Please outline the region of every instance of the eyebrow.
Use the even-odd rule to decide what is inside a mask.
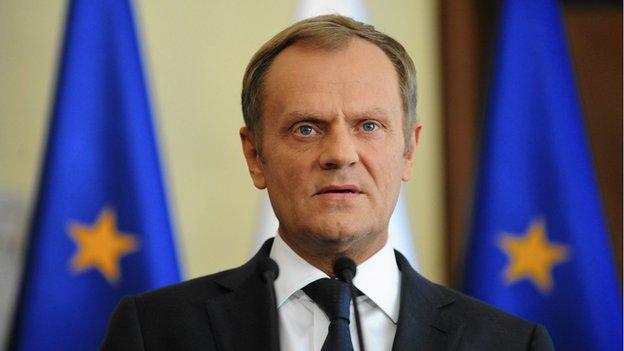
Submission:
[[[286,115],[289,119],[293,119],[315,121],[324,121],[322,114],[314,112],[297,110],[287,113]],[[388,111],[382,108],[378,107],[374,107],[372,108],[357,112],[353,114],[359,118],[377,118],[384,117],[389,115]]]
[[[374,118],[385,117],[389,115],[388,111],[382,108],[378,107],[375,107],[361,112],[356,115],[366,118]]]
[[[320,120],[322,119],[321,114],[310,112],[295,110],[296,111],[288,112],[286,116],[290,119],[311,120]]]

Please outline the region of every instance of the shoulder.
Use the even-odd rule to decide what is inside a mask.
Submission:
[[[461,321],[463,325],[462,345],[471,345],[478,349],[484,350],[489,349],[495,350],[500,349],[513,350],[553,350],[551,338],[544,327],[533,322],[525,320],[479,300],[462,293],[446,287],[431,283],[440,293],[451,298],[453,302],[441,308],[441,311]]]
[[[401,303],[409,303],[413,306],[405,306],[406,309],[419,309],[420,314],[428,314],[434,328],[443,329],[459,338],[458,342],[463,346],[459,349],[492,350],[552,350],[552,344],[546,330],[540,325],[520,318],[472,297],[447,287],[436,284],[423,277],[411,268],[402,255],[398,254],[397,261],[402,273],[402,293],[408,296],[402,296]]]
[[[505,334],[523,334],[530,335],[537,324],[525,320],[511,314],[491,305],[453,289],[429,282],[433,289],[437,290],[438,294],[445,296],[448,300],[453,301],[441,309],[456,316],[466,323],[467,328],[475,327],[477,328],[486,327],[491,332]]]
[[[126,297],[125,300],[129,300],[133,303],[135,311],[139,319],[145,323],[149,323],[157,321],[161,323],[168,321],[173,322],[182,316],[186,318],[199,319],[203,319],[202,311],[205,311],[204,307],[207,300],[213,297],[218,296],[227,292],[226,290],[216,283],[221,276],[227,275],[229,271],[225,271],[218,273],[201,277],[140,294]]]
[[[178,310],[182,307],[192,307],[203,306],[209,300],[232,291],[249,280],[249,277],[257,274],[256,270],[258,262],[262,257],[268,256],[273,241],[269,238],[254,257],[241,266],[190,280],[133,296],[138,305],[151,306],[156,306],[160,308],[165,308],[171,305],[174,310]]]
[[[207,301],[215,297],[228,293],[230,290],[218,283],[219,281],[235,273],[237,269],[233,269],[197,278],[143,293],[126,297],[125,299],[132,301],[139,316],[146,316],[153,317],[157,316],[166,317],[172,317],[180,315],[188,316],[198,312],[204,312],[204,307]]]
[[[236,269],[228,270],[200,277],[140,294],[132,296],[134,300],[143,305],[157,305],[163,307],[172,304],[178,307],[182,304],[194,305],[199,304],[203,304],[206,300],[228,292],[230,291],[217,282],[235,273]]]
[[[206,311],[206,302],[211,298],[227,293],[227,289],[216,282],[233,274],[237,270],[229,270],[180,283],[137,295],[127,296],[122,299],[111,316],[108,326],[106,336],[102,343],[101,350],[142,350],[146,349],[163,350],[173,345],[179,349],[194,349],[198,344],[203,349],[211,350],[216,348],[213,339]]]
[[[490,345],[492,349],[504,348],[510,350],[510,344],[523,350],[552,350],[553,346],[549,334],[543,326],[533,322],[525,320],[465,294],[436,284],[436,288],[453,297],[455,301],[447,306],[448,312],[463,321],[464,327],[464,340],[466,344],[485,345]]]
[[[511,329],[520,330],[531,329],[534,324],[517,317],[477,299],[455,290],[432,282],[415,271],[400,253],[396,252],[397,263],[402,274],[403,293],[415,295],[413,301],[422,301],[430,307],[446,314],[450,314],[468,324],[477,325],[484,323],[489,325],[493,328]]]

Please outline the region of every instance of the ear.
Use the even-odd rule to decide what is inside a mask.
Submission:
[[[405,166],[403,170],[402,179],[403,181],[407,181],[411,179],[412,175],[413,168],[413,164],[415,159],[416,150],[419,140],[420,133],[422,126],[420,123],[416,122],[409,132],[410,136],[408,140],[408,148],[403,156],[404,158]]]
[[[250,175],[255,186],[259,189],[266,189],[266,184],[261,157],[255,145],[253,138],[253,134],[247,127],[242,127],[239,132],[244,156],[246,160]]]

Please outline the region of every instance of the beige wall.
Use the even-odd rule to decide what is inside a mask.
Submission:
[[[248,59],[263,42],[292,21],[296,3],[292,1],[172,1],[138,0],[135,4],[157,126],[159,131],[161,151],[183,265],[189,278],[241,264],[250,254],[256,211],[260,201],[260,193],[254,189],[248,177],[241,152],[237,132],[242,123],[239,101],[240,81]],[[37,178],[56,70],[59,41],[63,24],[64,2],[11,0],[0,2],[0,192],[13,192],[31,204]],[[419,76],[419,116],[424,125],[414,180],[406,187],[422,272],[437,281],[443,281],[442,187],[438,37],[436,4],[434,0],[390,1],[369,1],[370,19],[378,28],[401,40],[415,60]]]

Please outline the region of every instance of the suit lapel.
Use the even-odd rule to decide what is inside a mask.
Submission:
[[[273,307],[265,286],[260,278],[256,273],[256,267],[258,259],[269,254],[272,243],[272,240],[266,242],[258,253],[247,264],[216,282],[229,292],[206,301],[211,329],[214,334],[219,350],[225,351],[236,350],[258,350],[269,349],[271,332],[268,320]]]
[[[456,316],[444,311],[444,307],[454,302],[453,298],[444,294],[441,290],[414,271],[405,258],[400,253],[395,252],[399,268],[401,272],[401,297],[399,319],[392,351],[411,350],[452,350],[456,348],[463,330],[463,323]]]
[[[268,257],[273,240],[268,240],[254,257],[248,263],[229,274],[215,281],[228,292],[206,301],[211,329],[215,337],[219,351],[245,350],[269,350],[271,331],[268,321],[273,308],[265,286],[256,273],[257,262],[262,257]],[[454,350],[458,345],[464,326],[462,321],[451,313],[445,311],[444,307],[454,303],[454,298],[445,294],[432,283],[420,276],[400,253],[395,252],[398,266],[401,272],[401,295],[399,319],[392,351],[411,350]]]

